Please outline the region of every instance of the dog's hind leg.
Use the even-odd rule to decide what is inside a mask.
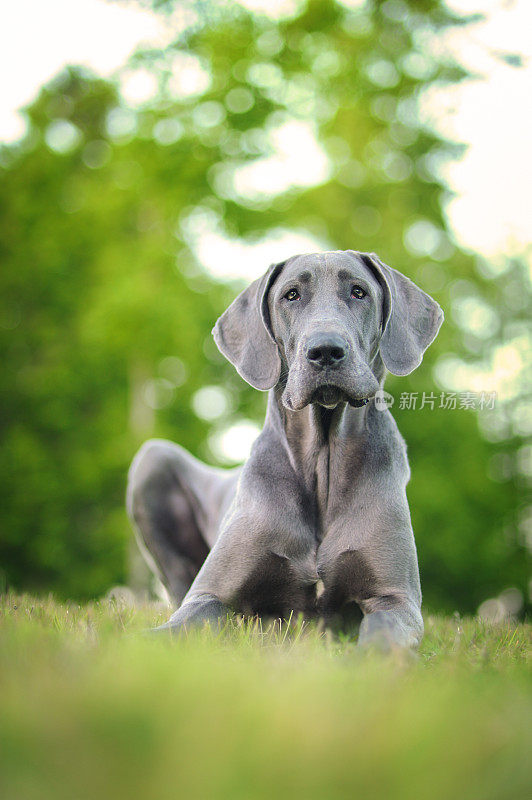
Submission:
[[[217,517],[223,511],[227,494],[231,487],[233,473],[214,469],[201,464],[182,448],[165,440],[150,440],[143,445],[133,460],[128,476],[127,503],[128,512],[136,530],[140,548],[149,566],[162,581],[174,603],[179,604],[190,587],[208,553],[216,535]]]

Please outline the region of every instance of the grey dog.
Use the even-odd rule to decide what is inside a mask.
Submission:
[[[388,409],[375,402],[387,371],[403,377],[415,370],[443,322],[443,312],[435,301],[401,273],[385,265],[376,255],[349,250],[295,256],[273,266],[241,293],[217,321],[213,332],[217,347],[251,386],[269,392],[265,424],[244,467],[226,471],[206,466],[177,445],[159,439],[145,442],[131,465],[128,489],[128,510],[146,558],[179,608],[161,628],[175,630],[207,621],[216,625],[232,611],[286,617],[293,612],[330,621],[348,604],[357,603],[363,615],[358,642],[365,644],[376,641],[399,646],[417,646],[423,634],[418,563],[406,494],[410,474],[404,442]]]

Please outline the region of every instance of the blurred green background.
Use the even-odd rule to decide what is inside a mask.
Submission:
[[[464,23],[437,0],[355,4],[318,0],[294,4],[294,13],[276,20],[229,2],[174,2],[145,3],[171,21],[180,12],[174,43],[165,48],[139,51],[123,70],[157,86],[145,103],[129,106],[120,90],[124,72],[106,81],[75,65],[58,75],[26,110],[28,129],[22,141],[0,148],[1,358],[0,573],[2,586],[82,600],[100,596],[116,583],[142,587],[123,501],[127,468],[136,448],[150,436],[170,437],[212,464],[232,461],[223,434],[262,421],[266,397],[247,386],[217,352],[209,333],[215,320],[243,285],[204,269],[202,245],[229,240],[249,244],[294,232],[327,248],[373,250],[435,297],[446,312],[446,323],[420,368],[408,378],[389,378],[385,387],[398,399],[401,392],[436,393],[436,408],[401,409],[396,401],[393,413],[408,444],[412,470],[409,492],[426,609],[468,612],[509,589],[514,612],[522,613],[527,601],[526,531],[531,519],[523,494],[530,476],[530,445],[526,443],[526,382],[523,370],[514,370],[492,410],[439,409],[439,394],[453,389],[457,374],[488,374],[494,363],[516,360],[529,344],[526,299],[529,288],[525,254],[496,267],[456,245],[442,209],[449,192],[441,176],[441,163],[460,154],[460,145],[445,140],[421,120],[418,101],[421,90],[466,79],[465,70],[427,47],[427,36]],[[253,177],[287,135],[302,137],[301,165],[290,185],[259,191]],[[265,269],[250,249],[249,281]],[[307,145],[312,133],[322,150]],[[478,383],[459,387],[479,392]],[[220,260],[231,252],[220,245]],[[232,273],[227,263],[218,274]]]

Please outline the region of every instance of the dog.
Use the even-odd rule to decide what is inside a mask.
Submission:
[[[217,321],[212,333],[218,347],[246,382],[257,389],[269,392],[265,422],[245,465],[227,471],[204,465],[179,446],[163,440],[149,440],[135,456],[128,476],[127,507],[146,558],[179,608],[159,630],[174,631],[207,622],[217,625],[231,612],[288,617],[292,612],[323,619],[327,624],[349,604],[357,603],[362,613],[359,644],[378,642],[400,647],[418,646],[423,634],[419,569],[406,492],[410,474],[405,444],[389,411],[376,402],[387,371],[401,377],[415,370],[444,320],[440,306],[403,274],[383,263],[376,255],[351,250],[298,255],[271,266],[263,276],[243,291]]]

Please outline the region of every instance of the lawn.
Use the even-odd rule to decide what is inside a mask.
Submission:
[[[0,599],[0,795],[3,800],[44,800],[205,798],[210,799],[352,798],[487,800],[514,800],[531,797],[532,709],[530,671],[531,627],[510,622],[491,626],[472,619],[427,617],[426,635],[417,658],[399,652],[386,656],[359,652],[351,638],[340,639],[299,623],[264,629],[237,621],[218,637],[206,631],[178,640],[144,634],[146,627],[165,618],[167,612],[152,604],[132,610],[107,601],[84,606],[60,604],[54,600],[8,595]]]

